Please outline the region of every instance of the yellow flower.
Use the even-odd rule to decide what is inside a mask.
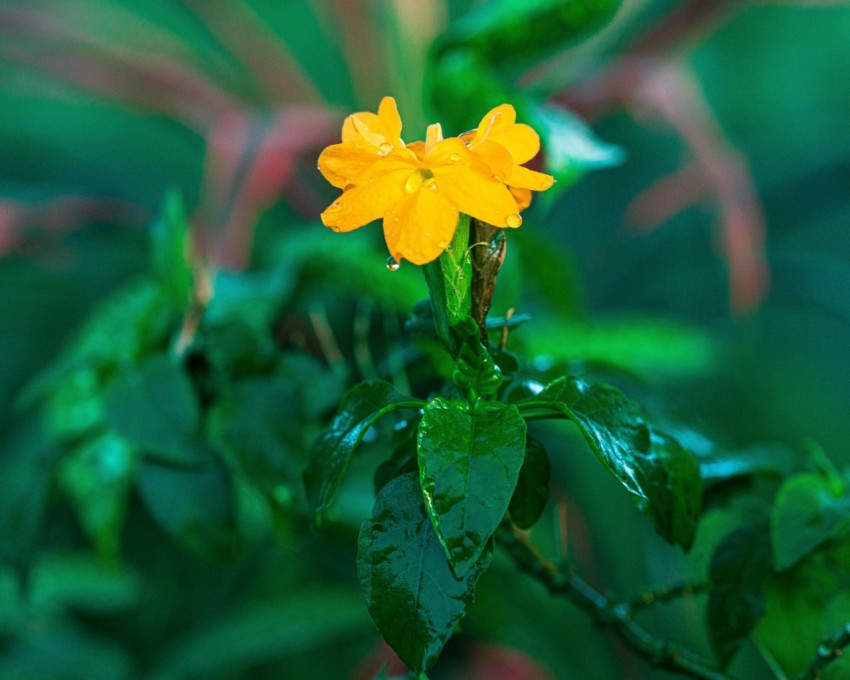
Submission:
[[[429,125],[425,141],[406,145],[400,138],[402,126],[393,98],[385,97],[377,114],[358,113],[348,117],[343,126],[343,141],[324,150],[319,159],[319,169],[328,181],[344,191],[321,215],[323,223],[336,231],[351,231],[382,217],[386,244],[397,263],[405,259],[417,264],[424,264],[437,258],[452,240],[460,212],[498,227],[518,227],[523,222],[518,212],[527,205],[523,191],[530,189],[541,190],[551,185],[553,178],[518,166],[538,153],[539,139],[530,127],[516,124],[513,107],[497,107],[481,123],[487,127],[469,138],[469,147],[463,138],[443,139],[440,124]]]
[[[511,105],[503,104],[489,111],[482,119],[477,129],[462,136],[471,151],[493,170],[497,177],[510,187],[521,209],[528,206],[531,196],[530,191],[544,191],[553,185],[554,177],[521,166],[539,153],[540,143],[539,136],[530,126],[516,123],[516,111]],[[503,174],[504,163],[503,154],[504,149],[508,151],[511,157],[511,166],[507,173]]]

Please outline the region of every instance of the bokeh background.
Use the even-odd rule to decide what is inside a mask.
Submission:
[[[426,123],[442,120],[447,134],[461,134],[503,95],[530,119],[550,121],[542,163],[560,178],[554,196],[537,199],[511,240],[492,315],[529,313],[532,321],[510,332],[509,347],[548,365],[607,376],[655,409],[730,449],[822,450],[841,467],[850,463],[850,84],[850,7],[843,3],[634,0],[595,4],[554,38],[528,32],[513,43],[496,29],[527,24],[524,13],[572,3],[496,0],[1,0],[0,16],[0,679],[372,677],[385,653],[358,593],[355,570],[356,530],[372,505],[371,471],[392,450],[391,432],[357,461],[329,524],[316,532],[303,517],[299,476],[309,444],[347,386],[364,377],[382,377],[407,390],[428,388],[429,351],[409,340],[402,325],[413,303],[427,295],[416,266],[389,272],[378,226],[341,236],[323,228],[317,216],[335,195],[315,170],[317,154],[337,139],[343,116],[396,97],[409,141],[423,136]],[[499,562],[480,585],[475,609],[434,678],[666,678],[633,658],[564,602],[554,602]],[[718,527],[734,521],[722,513],[707,521],[706,536],[687,560],[661,544],[616,487],[562,430],[541,431],[556,459],[552,506],[541,531],[601,589],[629,598],[648,586],[703,575]],[[646,615],[655,629],[707,650],[699,598]],[[745,677],[772,677],[753,647],[735,663]],[[194,266],[187,265],[178,244],[190,224]],[[213,297],[201,321],[189,312]],[[150,423],[173,424],[166,436]]]

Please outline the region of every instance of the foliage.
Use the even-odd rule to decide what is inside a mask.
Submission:
[[[846,329],[850,304],[846,124],[850,103],[836,76],[849,66],[847,8],[587,0],[391,2],[103,2],[99,0],[7,0],[0,4],[0,313],[4,362],[0,374],[0,678],[400,678],[568,677],[845,678],[850,674],[850,552]],[[369,109],[391,94],[413,130],[439,119],[452,136],[476,124],[482,111],[508,101],[541,135],[544,170],[557,178],[557,196],[539,196],[505,240],[476,220],[461,223],[445,255],[428,265],[387,271],[377,233],[332,234],[317,217],[333,198],[315,171],[316,159],[349,111]]]

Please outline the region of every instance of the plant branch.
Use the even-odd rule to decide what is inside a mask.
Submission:
[[[503,525],[497,536],[500,543],[509,553],[517,568],[539,581],[551,594],[564,596],[581,609],[590,614],[597,625],[612,631],[631,649],[654,667],[702,680],[735,680],[733,676],[717,668],[710,662],[691,651],[683,648],[670,641],[657,638],[634,621],[630,604],[609,599],[597,591],[579,576],[571,572],[563,573],[553,564],[541,556],[534,546],[529,543],[524,535],[515,528]]]
[[[843,656],[845,648],[850,647],[850,621],[844,627],[829,637],[822,641],[817,650],[817,655],[807,670],[798,676],[798,680],[816,680],[821,677],[821,672],[830,664]]]

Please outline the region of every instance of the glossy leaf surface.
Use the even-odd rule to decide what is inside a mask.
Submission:
[[[417,444],[421,484],[428,512],[456,574],[462,577],[476,564],[507,509],[515,488],[524,457],[526,426],[516,407],[497,403],[487,403],[479,412],[471,411],[465,403],[435,398],[426,407],[419,429]]]
[[[521,467],[516,487],[510,501],[509,508],[511,520],[521,529],[529,529],[535,524],[542,514],[549,499],[549,491],[551,467],[549,456],[542,443],[535,439],[531,435],[527,435],[524,461]]]
[[[366,431],[383,415],[404,401],[405,397],[390,384],[382,381],[367,381],[356,386],[347,393],[333,421],[312,447],[310,461],[304,475],[308,500],[314,512],[320,512],[331,503],[351,457],[359,445]]]
[[[536,414],[554,411],[574,422],[590,447],[609,471],[636,499],[639,507],[650,516],[657,531],[669,542],[689,548],[694,540],[701,503],[701,485],[698,462],[674,438],[650,426],[639,411],[638,407],[615,388],[602,384],[593,384],[574,378],[559,378],[551,383],[538,395],[525,399],[518,404],[525,413]]]
[[[485,551],[478,563],[461,578],[455,577],[423,505],[421,490],[415,472],[400,476],[388,483],[377,497],[371,519],[365,521],[361,528],[358,553],[358,574],[370,614],[386,640],[408,667],[421,672],[433,665],[457,625],[472,604],[476,580],[489,564],[492,552]]]

